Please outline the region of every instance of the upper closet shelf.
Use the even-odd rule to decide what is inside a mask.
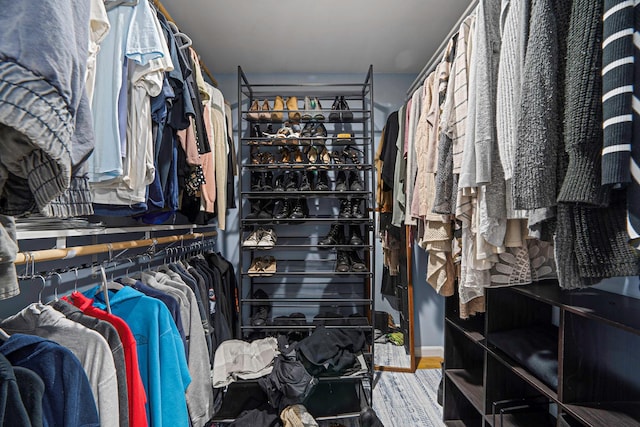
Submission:
[[[51,238],[61,239],[63,240],[68,237],[107,235],[134,233],[145,233],[145,238],[150,238],[150,233],[154,232],[178,230],[186,230],[191,234],[196,229],[207,229],[216,228],[210,225],[202,226],[191,224],[186,224],[182,225],[161,225],[130,227],[106,227],[97,225],[92,227],[81,228],[38,230],[20,230],[20,226],[18,226],[17,236],[17,240],[29,240]],[[66,245],[57,244],[56,248],[64,248]]]
[[[373,67],[370,66],[364,82],[329,83],[329,84],[313,82],[301,83],[274,83],[260,84],[250,83],[246,75],[240,66],[238,67],[239,85],[239,92],[252,99],[273,97],[278,95],[285,96],[305,96],[323,98],[329,98],[338,95],[344,96],[348,101],[349,98],[360,99],[369,95],[372,90]]]

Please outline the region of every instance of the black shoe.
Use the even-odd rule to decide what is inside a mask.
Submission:
[[[310,138],[313,136],[313,132],[314,124],[311,122],[307,122],[309,123],[306,123],[301,132],[300,137],[303,138]],[[309,143],[310,142],[306,141],[305,145]]]
[[[349,199],[342,199],[341,201],[339,215],[340,218],[350,218],[352,209],[351,202]]]
[[[343,171],[339,171],[336,178],[335,185],[335,191],[347,191],[348,188],[347,179],[346,173]]]
[[[249,203],[251,206],[251,212],[244,218],[249,219],[258,219],[260,218],[260,214],[262,211],[262,200],[253,200],[249,199]]]
[[[291,207],[289,199],[278,199],[275,204],[274,210],[273,212],[273,216],[276,220],[280,220],[288,218],[291,212]]]
[[[262,132],[259,124],[254,124],[251,129],[250,133],[250,137],[252,138],[254,137],[261,138],[263,137],[263,133]]]
[[[339,272],[346,272],[350,271],[351,267],[350,257],[346,251],[339,250],[337,253],[336,271]]]
[[[289,218],[294,219],[299,219],[306,218],[308,213],[308,208],[306,199],[296,199],[293,205]]]
[[[262,187],[262,173],[256,172],[252,172],[251,175],[251,191],[260,191]]]
[[[350,234],[349,243],[351,245],[364,245],[364,242],[362,238],[361,229],[359,225],[355,225],[351,224],[349,227],[349,236]]]
[[[311,191],[312,189],[312,173],[310,172],[302,172],[301,175],[301,181],[299,189],[301,191]]]
[[[252,306],[251,324],[255,326],[265,326],[269,317],[270,309],[270,304],[267,304],[261,305],[256,305]],[[252,296],[253,299],[268,299],[266,292],[261,289],[257,289]]]
[[[287,175],[286,173],[282,173],[275,178],[274,185],[274,191],[283,192],[285,191],[285,184],[284,182]]]
[[[325,238],[319,241],[318,244],[322,246],[340,245],[344,244],[344,226],[341,224],[333,224]]]
[[[340,106],[340,97],[336,96],[332,106],[331,108],[331,112],[328,117],[330,122],[335,122],[340,121],[340,112],[339,114]]]
[[[312,135],[311,136],[315,138],[326,138],[328,134],[326,129],[324,125],[322,123],[318,123],[313,129],[312,131]]]
[[[360,210],[360,205],[362,201],[362,199],[354,199],[351,203],[351,217],[354,218],[361,219],[365,217],[365,216],[361,209]]]
[[[362,272],[367,270],[367,268],[365,264],[358,254],[358,252],[354,250],[349,252],[350,263],[351,271],[353,271]]]
[[[315,189],[317,191],[327,191],[330,189],[328,183],[329,183],[328,174],[326,171],[318,171],[318,176]]]
[[[285,186],[285,191],[296,191],[299,186],[299,182],[300,178],[299,176],[299,172],[285,172],[286,177],[285,179],[284,188]]]
[[[261,208],[259,213],[258,211],[258,219],[273,219],[272,215],[273,203],[271,200],[265,200],[261,201]]]
[[[339,109],[342,110],[340,114],[341,118],[341,120],[345,122],[349,122],[353,120],[353,114],[349,109],[349,107],[343,95],[340,99]]]
[[[273,191],[273,173],[271,172],[264,172],[262,175],[262,181],[261,190],[264,191]]]
[[[363,191],[364,189],[363,184],[358,173],[353,171],[349,173],[349,187],[350,191]]]

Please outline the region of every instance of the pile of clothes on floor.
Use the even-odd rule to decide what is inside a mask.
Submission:
[[[212,379],[214,388],[225,388],[239,380],[256,380],[259,387],[254,389],[250,398],[245,398],[239,415],[231,425],[235,427],[252,426],[319,426],[304,404],[319,384],[319,377],[354,376],[367,372],[367,365],[361,351],[367,346],[368,338],[361,328],[330,328],[333,322],[349,320],[351,325],[358,324],[358,318],[330,317],[325,312],[321,317],[327,323],[317,325],[312,334],[303,337],[299,331],[281,333],[277,338],[271,336],[250,341],[228,340],[221,343],[216,352]],[[362,411],[362,419],[371,421],[360,425],[373,426],[382,426],[372,408],[368,407]]]

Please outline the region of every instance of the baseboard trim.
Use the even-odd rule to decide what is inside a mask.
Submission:
[[[414,348],[416,358],[436,357],[443,358],[444,356],[444,346],[423,346]]]

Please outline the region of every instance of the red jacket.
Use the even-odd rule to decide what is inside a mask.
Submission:
[[[134,337],[129,327],[124,320],[92,305],[93,300],[86,297],[78,292],[74,292],[69,296],[61,298],[76,306],[86,314],[91,316],[108,322],[115,327],[122,342],[125,358],[129,408],[129,423],[130,427],[148,427],[148,423],[145,405],[147,401],[143,383],[140,375],[138,361],[136,342]]]

